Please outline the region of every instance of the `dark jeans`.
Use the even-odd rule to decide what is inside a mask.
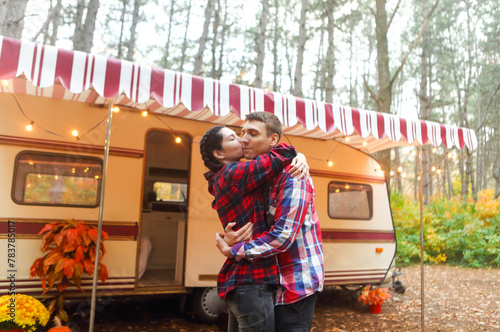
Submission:
[[[291,332],[306,332],[310,331],[312,325],[316,300],[318,296],[317,292],[295,303],[284,305],[279,305],[275,307],[275,321],[276,331]]]
[[[238,286],[226,295],[225,302],[228,309],[228,332],[245,331],[264,331],[275,332],[275,327],[274,308],[275,286],[264,284],[243,284]]]

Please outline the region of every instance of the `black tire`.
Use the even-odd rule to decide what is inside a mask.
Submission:
[[[225,309],[225,305],[218,295],[217,290],[214,286],[210,288],[200,288],[196,289],[192,298],[192,307],[197,318],[201,321],[207,324],[215,324],[224,313]]]

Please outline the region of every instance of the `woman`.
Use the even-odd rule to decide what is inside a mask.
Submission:
[[[222,126],[217,126],[207,131],[200,142],[200,151],[205,164],[211,170],[204,175],[209,183],[209,191],[215,198],[211,206],[217,211],[224,228],[234,226],[236,230],[246,225],[251,228],[252,238],[257,237],[268,229],[266,218],[267,181],[282,172],[283,168],[291,163],[297,163],[294,159],[297,154],[294,148],[283,143],[277,145],[268,154],[260,155],[254,160],[239,162],[244,155],[240,139],[233,130]],[[274,291],[279,282],[276,259],[274,256],[250,263],[246,260],[237,261],[232,258],[227,259],[218,276],[218,289],[220,297],[224,299],[228,308],[229,316],[228,331],[274,331]],[[292,173],[305,162],[299,162],[291,171]],[[225,239],[232,246],[231,239]]]

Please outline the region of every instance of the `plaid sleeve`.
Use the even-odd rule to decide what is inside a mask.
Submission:
[[[291,163],[291,162],[297,153],[294,147],[281,142],[267,154],[261,155],[254,160],[243,162],[234,163],[231,167],[226,167],[223,176],[227,184],[232,184],[237,187],[239,191],[244,192],[250,191],[282,172],[284,167]]]
[[[287,250],[292,244],[300,231],[306,217],[309,206],[313,198],[313,192],[309,188],[305,182],[310,180],[298,180],[286,174],[287,178],[284,185],[281,189],[276,201],[275,223],[269,232],[263,233],[260,237],[248,242],[242,242],[235,245],[231,248],[231,253],[237,260],[246,259],[251,261],[257,259],[271,256]]]

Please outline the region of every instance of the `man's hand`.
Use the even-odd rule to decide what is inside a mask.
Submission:
[[[240,242],[249,241],[251,238],[253,230],[253,224],[249,222],[242,227],[237,231],[232,230],[236,223],[232,222],[227,225],[225,229],[225,235],[220,238],[231,248],[235,244]]]
[[[299,179],[309,176],[309,167],[307,163],[306,157],[301,153],[297,153],[297,156],[292,160],[291,165],[292,166],[288,173],[290,173],[292,178],[293,177],[297,177]]]
[[[223,255],[229,258],[232,258],[231,252],[231,248],[225,241],[221,235],[224,235],[222,234],[216,233],[216,242],[215,244],[220,251]]]

